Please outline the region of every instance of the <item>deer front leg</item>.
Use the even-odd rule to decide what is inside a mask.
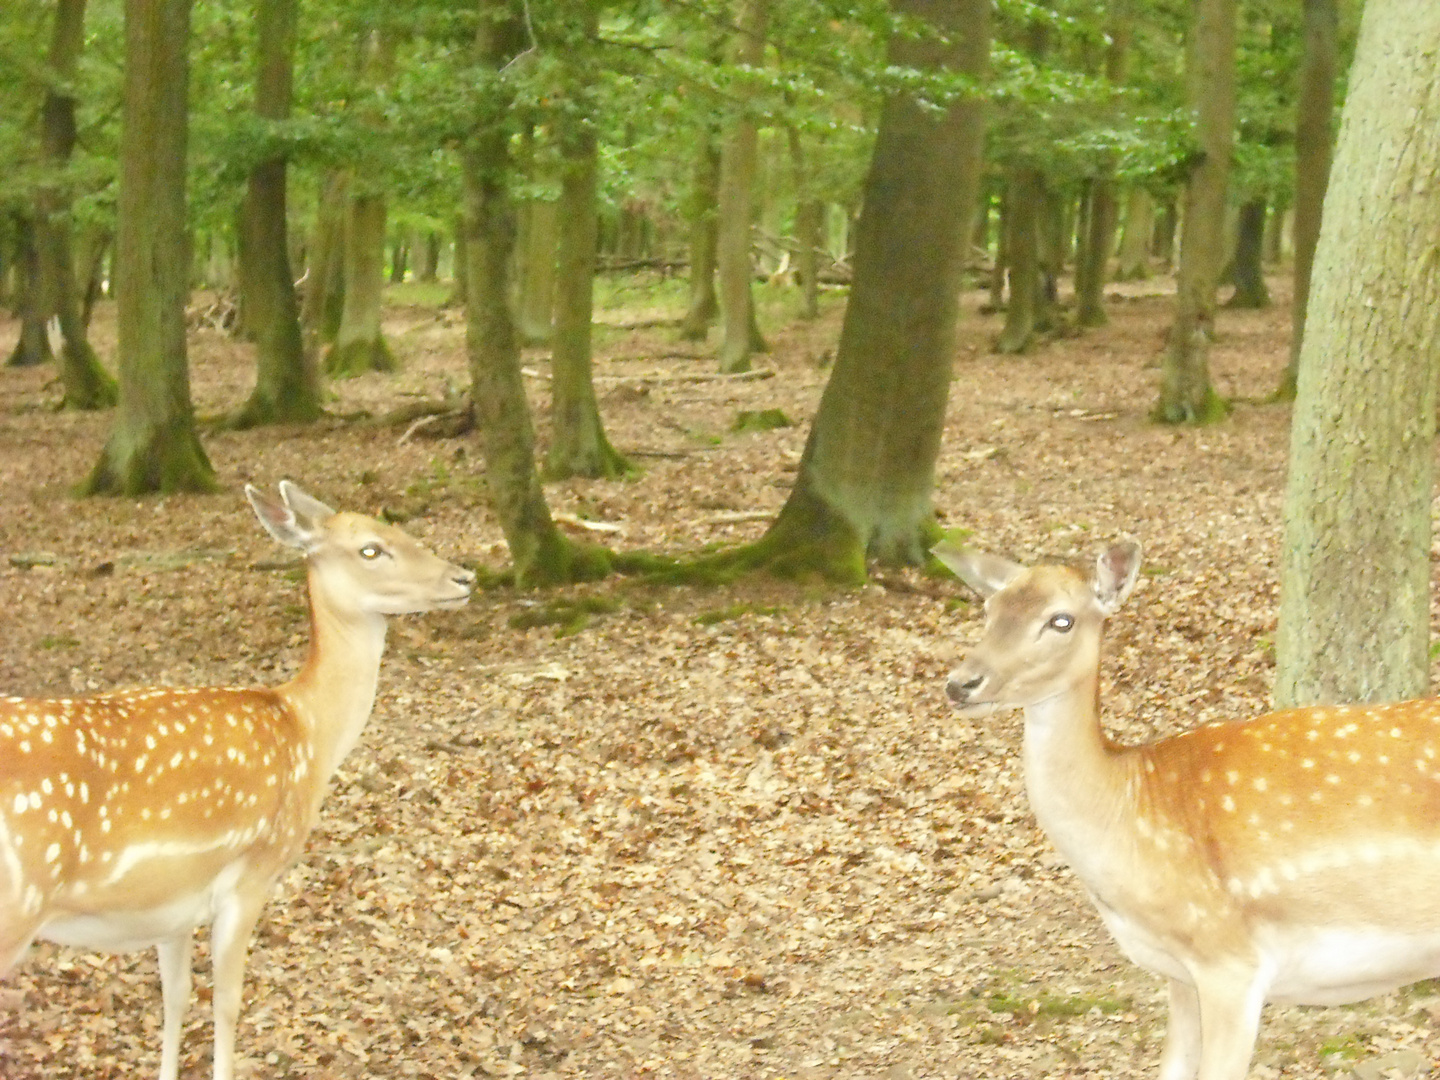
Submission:
[[[1257,970],[1221,969],[1197,973],[1195,992],[1198,999],[1201,1041],[1198,1080],[1245,1080],[1254,1051],[1268,982]]]
[[[1171,978],[1169,982],[1169,1010],[1168,1023],[1162,1051],[1159,1080],[1195,1080],[1199,1068],[1201,1045],[1200,1003],[1195,988],[1186,982]]]
[[[186,931],[183,935],[159,942],[157,947],[162,991],[163,1015],[162,1057],[161,1061],[160,1080],[177,1080],[180,1049],[184,1023],[192,990],[192,957],[193,931]]]
[[[259,888],[232,894],[220,908],[212,926],[213,1008],[214,1022],[214,1080],[233,1080],[236,1032],[242,997],[244,970],[250,941],[270,884],[267,879]]]

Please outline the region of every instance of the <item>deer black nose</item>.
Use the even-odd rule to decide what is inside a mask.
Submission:
[[[962,704],[968,701],[971,695],[981,687],[984,681],[984,675],[977,675],[965,681],[958,674],[951,677],[946,686],[947,696],[954,702]]]

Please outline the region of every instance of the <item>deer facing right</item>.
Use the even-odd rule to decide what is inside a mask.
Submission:
[[[74,698],[0,698],[0,976],[4,975],[36,938],[114,953],[158,946],[163,1003],[161,1080],[177,1080],[183,1022],[190,994],[193,930],[211,926],[215,1080],[231,1080],[246,954],[253,929],[274,883],[303,850],[334,770],[359,737],[373,705],[388,616],[464,605],[474,587],[475,573],[441,559],[397,528],[358,514],[337,512],[283,480],[278,502],[247,485],[246,495],[266,531],[305,556],[311,612],[309,656],[293,679],[274,688],[145,688]]]
[[[1160,1064],[1160,1080],[1244,1080],[1252,1057],[1264,1002],[1325,1005],[1352,1002],[1440,973],[1440,700],[1287,709],[1244,721],[1211,723],[1146,745],[1118,746],[1102,731],[1098,701],[1102,629],[1134,587],[1141,560],[1140,545],[1128,540],[1102,550],[1092,576],[1055,564],[1027,568],[993,555],[941,545],[933,554],[985,599],[984,634],[947,681],[947,695],[964,714],[978,716],[1011,706],[1024,710],[1023,761],[1027,794],[1038,822],[1088,890],[1107,928],[1130,959],[1168,979],[1170,1018]]]

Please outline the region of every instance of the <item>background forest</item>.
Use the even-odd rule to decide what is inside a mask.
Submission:
[[[247,517],[238,486],[292,477],[337,506],[382,514],[488,578],[468,610],[396,625],[371,729],[338,778],[310,851],[265,914],[248,977],[239,1041],[249,1075],[1120,1076],[1152,1071],[1165,1013],[1158,985],[1116,952],[1027,814],[1012,720],[957,723],[943,702],[943,673],[979,613],[924,565],[924,549],[946,529],[1022,559],[1090,557],[1098,540],[1132,531],[1147,544],[1146,578],[1110,640],[1105,687],[1111,729],[1128,741],[1263,710],[1280,697],[1382,696],[1429,680],[1431,442],[1433,409],[1436,268],[1418,258],[1400,275],[1415,306],[1379,346],[1345,349],[1334,318],[1305,336],[1310,281],[1372,280],[1362,216],[1324,252],[1321,212],[1362,17],[1349,0],[1066,3],[776,0],[599,3],[60,0],[0,10],[0,349],[0,574],[7,610],[0,688],[38,696],[140,684],[275,683],[299,662],[305,621],[293,570]],[[41,947],[0,991],[0,1073],[10,1078],[126,1076],[153,1067],[159,1009],[151,961]],[[1408,1072],[1435,1058],[1433,987],[1425,985],[1349,1010],[1276,1012],[1257,1066],[1266,1075]],[[1321,565],[1287,624],[1400,628],[1405,662],[1335,640],[1299,641],[1276,612],[1290,551],[1285,529],[1323,520],[1334,536],[1410,582],[1405,610],[1360,601],[1401,592],[1381,571],[1355,582]],[[1327,442],[1372,450],[1285,482],[1296,391]],[[1333,475],[1370,463],[1422,498],[1390,532],[1379,510],[1402,502]],[[1334,439],[1352,402],[1338,386],[1411,410]],[[1375,41],[1437,32],[1374,0]],[[1388,357],[1384,387],[1324,366],[1330,356]],[[208,1076],[205,1009],[186,1028],[185,1071]],[[1349,160],[1384,159],[1383,129],[1361,119]],[[1370,195],[1367,203],[1426,228],[1410,204]]]

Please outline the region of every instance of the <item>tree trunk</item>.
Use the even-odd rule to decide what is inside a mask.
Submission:
[[[519,272],[518,293],[516,305],[518,329],[524,344],[542,344],[551,341],[552,323],[556,301],[556,274],[557,238],[560,227],[558,204],[552,200],[529,199],[520,208],[518,267]]]
[[[1026,352],[1034,343],[1041,286],[1039,259],[1039,227],[1044,201],[1044,176],[1031,166],[1015,166],[1011,168],[1006,200],[1006,260],[1009,271],[1009,295],[1005,323],[994,347],[1000,354],[1014,354]]]
[[[1121,235],[1115,277],[1116,281],[1146,280],[1151,275],[1148,261],[1154,230],[1154,202],[1148,191],[1139,185],[1131,187],[1127,197],[1124,228]]]
[[[416,246],[418,263],[416,269],[416,279],[423,283],[433,283],[437,281],[441,247],[441,237],[438,232],[431,230],[423,233]]]
[[[1076,278],[1077,305],[1076,320],[1079,326],[1094,327],[1107,325],[1108,320],[1103,301],[1110,252],[1114,242],[1117,208],[1114,180],[1108,175],[1102,175],[1091,182],[1082,265],[1077,261]]]
[[[389,281],[393,284],[400,284],[405,281],[408,268],[409,247],[407,241],[402,237],[397,238],[391,249],[391,261],[389,275]]]
[[[384,282],[386,223],[386,205],[384,196],[373,192],[351,193],[346,210],[343,235],[344,304],[335,341],[325,358],[325,372],[333,377],[345,377],[368,372],[388,372],[398,369],[398,362],[381,332],[381,322]]]
[[[1433,494],[1436,384],[1440,371],[1440,267],[1434,244],[1440,230],[1436,177],[1440,175],[1440,87],[1433,60],[1440,51],[1440,5],[1415,5],[1402,0],[1370,0],[1363,14],[1311,282],[1311,311],[1303,342],[1292,431],[1277,645],[1276,700],[1280,705],[1405,699],[1427,692],[1429,663],[1431,511]]]
[[[116,265],[119,397],[115,423],[100,459],[80,489],[83,494],[137,495],[148,492],[215,491],[215,474],[196,433],[186,357],[185,312],[190,267],[185,193],[190,0],[125,0],[125,51]]]
[[[478,123],[461,151],[465,203],[462,224],[466,261],[466,344],[471,383],[471,400],[486,465],[487,486],[513,561],[516,583],[524,587],[604,574],[609,567],[592,550],[571,544],[559,532],[550,516],[535,466],[534,434],[520,367],[520,347],[511,308],[509,275],[515,241],[516,217],[511,195],[510,128],[514,91],[499,74],[529,43],[523,15],[517,0],[481,0],[478,45],[479,61],[496,74],[478,90]]]
[[[890,562],[919,562],[933,536],[933,470],[939,447],[952,368],[959,294],[971,213],[979,188],[984,125],[980,99],[960,99],[938,116],[899,95],[884,103],[856,236],[855,273],[832,376],[826,386],[800,462],[796,482],[780,514],[753,551],[778,572],[821,574],[843,580],[864,580],[866,555]],[[926,68],[946,67],[983,79],[989,50],[989,0],[970,0],[944,5],[898,0],[896,10],[917,19],[931,16],[939,34],[922,38],[893,36],[889,52],[892,63]]]
[[[1186,188],[1175,315],[1162,364],[1161,393],[1155,412],[1156,419],[1167,423],[1208,422],[1225,415],[1227,408],[1210,383],[1207,348],[1213,336],[1215,298],[1224,250],[1225,205],[1233,137],[1235,86],[1236,0],[1197,0],[1189,79],[1191,100],[1196,112],[1199,159],[1191,169]]]
[[[16,217],[17,240],[16,279],[17,312],[21,323],[21,334],[7,361],[7,366],[20,367],[36,366],[52,361],[53,355],[45,325],[49,317],[47,289],[43,273],[37,224],[30,216]]]
[[[713,138],[707,129],[695,161],[690,191],[686,200],[685,215],[689,229],[689,282],[690,302],[680,328],[680,339],[690,341],[703,341],[719,310],[715,286],[716,258],[718,242],[718,196],[720,169],[720,155]]]
[[[552,439],[545,470],[550,478],[577,476],[614,478],[629,471],[629,463],[613,448],[605,435],[593,386],[592,355],[593,286],[598,242],[598,167],[596,138],[589,121],[593,107],[588,90],[579,95],[582,115],[566,117],[575,128],[562,133],[562,187],[557,216],[559,229],[556,258],[554,347],[552,357]]]
[[[719,348],[719,369],[723,374],[748,371],[757,333],[752,292],[751,239],[752,194],[758,156],[758,131],[755,119],[742,109],[754,91],[738,90],[743,106],[731,122],[722,146],[718,200],[718,227],[717,262],[722,338]],[[734,63],[758,69],[763,62],[769,0],[740,0],[733,54]]]
[[[248,290],[241,303],[256,344],[256,386],[231,422],[242,428],[274,423],[304,423],[316,419],[322,412],[318,369],[305,349],[289,256],[287,220],[287,159],[278,153],[257,164],[250,173],[241,213],[240,245],[241,277]],[[264,120],[282,121],[290,116],[297,0],[257,0],[255,11],[256,33],[256,114]]]
[[[1234,291],[1227,303],[1229,307],[1245,309],[1261,309],[1269,306],[1270,298],[1263,274],[1263,249],[1268,205],[1263,197],[1249,199],[1241,206],[1237,220],[1236,244],[1232,275]]]
[[[316,342],[333,343],[338,332],[344,304],[343,274],[345,212],[348,202],[348,180],[342,172],[335,172],[322,181],[319,204],[309,250],[306,287],[301,315],[302,324]]]
[[[1296,114],[1292,326],[1289,360],[1276,396],[1284,401],[1294,397],[1306,321],[1312,268],[1329,175],[1332,140],[1330,119],[1334,110],[1334,91],[1338,62],[1338,0],[1304,0],[1304,43]]]
[[[1174,253],[1176,234],[1179,228],[1179,213],[1176,201],[1172,198],[1167,198],[1160,205],[1155,220],[1155,230],[1151,242],[1151,253],[1167,269],[1174,265]]]
[[[823,204],[810,193],[810,182],[800,133],[793,124],[786,128],[793,170],[796,203],[795,216],[796,269],[802,291],[801,317],[808,320],[818,318],[818,254],[823,223]]]

